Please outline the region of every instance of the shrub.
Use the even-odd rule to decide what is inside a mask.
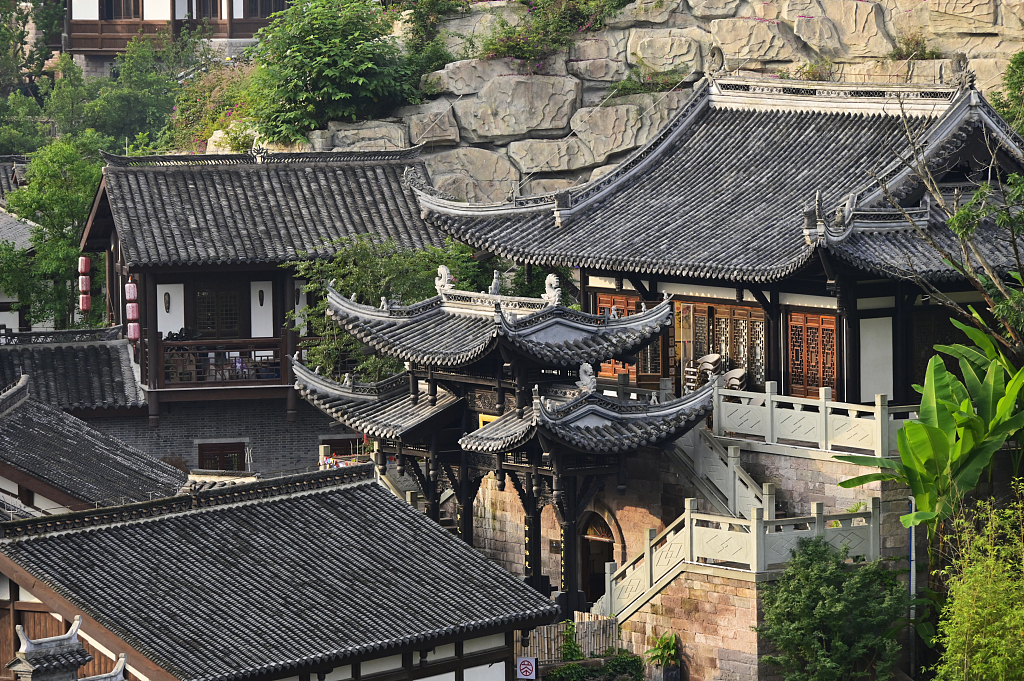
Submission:
[[[836,75],[836,67],[832,59],[824,58],[818,61],[801,64],[795,71],[795,78],[799,80],[812,81],[823,81],[830,82],[834,80]]]
[[[623,676],[627,677],[632,681],[643,681],[644,677],[644,662],[642,658],[627,651],[621,650],[607,661],[602,669],[603,676],[609,679],[617,679]]]
[[[214,131],[227,128],[236,120],[244,119],[249,113],[248,92],[254,68],[250,65],[223,65],[210,68],[209,72],[197,75],[183,84],[176,97],[172,118],[162,136],[161,145],[166,148],[187,151],[204,151],[207,141]],[[251,132],[249,132],[249,148],[252,144]]]
[[[378,116],[416,95],[407,64],[395,39],[390,36],[392,25],[388,15],[378,5],[365,0],[309,0],[292,4],[275,16],[270,25],[260,30],[252,55],[257,67],[253,77],[251,104],[260,135],[272,141],[291,141],[299,139],[306,131],[324,127],[329,120],[356,120]]]
[[[673,632],[666,632],[657,639],[653,647],[645,652],[650,663],[658,667],[671,667],[679,665],[680,657],[680,653],[678,646],[677,635]]]
[[[763,656],[763,660],[782,669],[786,681],[849,681],[868,678],[889,679],[898,651],[891,626],[908,611],[907,588],[896,580],[896,573],[886,568],[878,561],[863,565],[847,564],[848,547],[836,552],[822,537],[801,540],[780,580],[764,589],[764,624],[754,629],[778,650],[777,654]]]
[[[511,58],[533,65],[550,56],[567,48],[581,33],[602,29],[605,20],[627,4],[628,0],[522,0],[527,9],[519,25],[513,25],[500,17],[493,30],[482,42],[482,59]]]
[[[905,61],[935,59],[941,59],[942,55],[939,51],[929,48],[924,33],[918,32],[899,33],[896,37],[896,47],[886,56],[890,61]]]
[[[562,635],[562,641],[560,645],[560,652],[562,659],[567,661],[574,660],[580,660],[584,658],[582,648],[576,640],[576,627],[573,621],[569,620],[565,622],[566,627]]]
[[[954,519],[952,543],[958,549],[950,566],[946,571],[948,599],[939,622],[937,640],[944,649],[940,661],[935,669],[937,681],[1018,681],[1024,678],[1024,579],[1024,481],[1017,481],[1017,498],[1008,508],[998,509],[988,502],[980,502],[973,511]]]
[[[679,86],[689,71],[687,67],[661,72],[654,71],[641,60],[636,67],[632,69],[624,80],[614,83],[610,89],[610,96],[613,97],[669,91]]]

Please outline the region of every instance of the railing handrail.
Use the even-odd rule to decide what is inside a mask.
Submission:
[[[193,348],[205,351],[208,350],[214,351],[226,349],[226,346],[246,346],[240,349],[249,349],[253,346],[259,345],[277,348],[281,347],[283,342],[283,338],[269,338],[243,339],[222,339],[202,340],[184,341],[162,340],[161,343],[164,348],[172,346],[176,347]]]

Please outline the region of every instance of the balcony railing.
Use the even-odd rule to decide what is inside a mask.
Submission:
[[[163,369],[158,377],[159,387],[207,387],[212,384],[249,385],[267,385],[282,384],[284,375],[282,361],[285,351],[283,338],[264,339],[177,341],[162,341],[159,356],[163,358]]]

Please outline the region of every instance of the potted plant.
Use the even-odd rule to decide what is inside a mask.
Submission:
[[[661,670],[662,681],[681,681],[680,656],[677,641],[677,635],[673,632],[666,632],[657,639],[653,647],[645,653],[650,664]]]

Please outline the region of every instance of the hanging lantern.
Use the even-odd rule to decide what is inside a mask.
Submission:
[[[138,341],[141,336],[141,329],[139,323],[129,323],[127,326],[128,336],[129,341]]]
[[[136,303],[126,303],[126,316],[129,321],[137,321],[139,317],[139,305]]]
[[[91,289],[91,277],[87,275],[80,275],[79,278],[79,287],[80,293],[89,293]]]
[[[137,284],[130,280],[125,284],[125,300],[129,302],[133,302],[137,300],[137,293],[138,295]]]
[[[80,256],[78,260],[78,270],[79,274],[89,274],[90,270],[91,264],[90,258],[86,256]]]
[[[90,310],[91,306],[91,295],[87,294],[81,294],[79,297],[79,307],[82,312],[86,312]]]

